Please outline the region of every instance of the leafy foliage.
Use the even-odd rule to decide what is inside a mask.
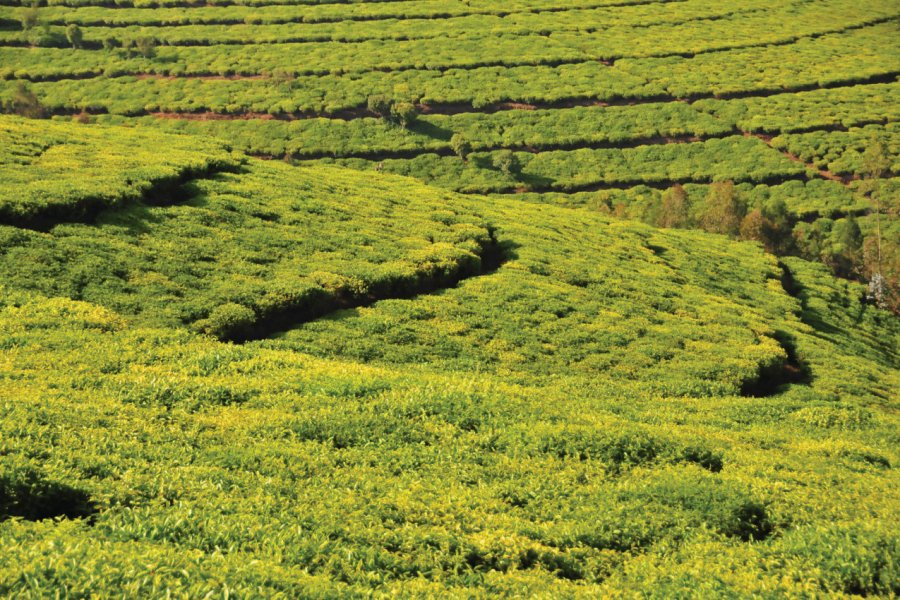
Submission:
[[[365,176],[328,169],[303,170],[296,174],[291,167],[274,163],[249,165],[245,171],[191,183],[192,197],[171,206],[154,207],[138,202],[120,210],[100,214],[97,224],[63,224],[43,233],[4,227],[2,279],[21,288],[92,301],[155,324],[187,324],[222,337],[246,337],[256,325],[267,328],[290,325],[293,319],[309,318],[336,307],[368,302],[376,298],[403,296],[432,287],[445,285],[482,270],[482,257],[493,243],[488,225],[470,210],[452,209],[444,194],[405,182],[386,192],[375,184],[365,184]]]
[[[569,151],[517,152],[514,157],[521,166],[520,172],[515,175],[494,168],[496,156],[510,151],[473,152],[465,162],[456,157],[433,154],[420,154],[411,159],[390,159],[379,161],[384,171],[418,178],[434,185],[468,193],[486,193],[511,191],[523,185],[537,191],[570,191],[608,184],[619,185],[636,185],[643,182],[669,184],[673,182],[695,183],[733,180],[763,182],[801,176],[807,172],[805,168],[772,151],[759,140],[734,136],[697,143],[650,145],[619,149],[581,149]],[[332,163],[357,169],[372,169],[375,162],[362,159],[321,159],[325,163]]]
[[[53,124],[3,117],[0,121],[0,135],[4,140],[0,154],[0,223],[50,223],[61,220],[77,220],[104,208],[119,206],[147,197],[176,194],[178,186],[190,178],[225,169],[235,169],[239,163],[224,144],[214,141],[198,143],[194,138],[158,134],[150,131],[124,135],[119,130],[82,127],[74,127],[70,124]],[[158,152],[161,147],[167,148],[165,153]]]
[[[0,16],[0,100],[4,111],[56,121],[0,120],[0,597],[743,597],[896,596],[898,589],[898,322],[865,284],[832,275],[892,282],[899,271],[896,168],[896,6],[886,1],[649,0],[412,0],[380,2],[310,0],[51,0],[49,7],[8,0]],[[232,152],[232,148],[287,160],[265,162]],[[501,192],[488,198],[448,190]]]

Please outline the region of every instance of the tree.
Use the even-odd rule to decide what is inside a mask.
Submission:
[[[32,118],[42,118],[45,114],[45,110],[37,96],[34,93],[24,82],[18,82],[14,91],[11,103],[12,111],[21,116]]]
[[[23,30],[27,31],[37,26],[40,21],[40,13],[39,6],[35,3],[23,12],[20,20]]]
[[[867,299],[875,304],[878,308],[887,309],[888,307],[888,303],[887,299],[889,294],[886,279],[879,273],[872,276],[867,289]]]
[[[451,137],[450,144],[452,151],[464,161],[466,161],[468,156],[472,151],[472,145],[464,135],[460,133],[456,133]]]
[[[272,72],[271,77],[272,83],[277,87],[282,87],[289,91],[293,89],[296,82],[296,79],[293,73],[287,70],[281,69],[277,69]]]
[[[121,45],[119,41],[115,37],[109,36],[103,39],[103,45],[104,49],[109,50],[113,50]]]
[[[740,226],[744,211],[742,204],[736,192],[733,182],[711,184],[705,203],[704,210],[701,217],[701,225],[703,229],[710,232],[726,234],[735,236],[739,234]]]
[[[674,185],[663,193],[661,207],[657,219],[657,225],[666,228],[672,228],[685,227],[689,221],[689,202],[687,193],[683,186],[679,184]]]
[[[827,218],[820,218],[811,223],[801,222],[797,224],[793,231],[793,236],[800,256],[808,260],[815,261],[828,262],[827,257],[828,253],[827,248],[827,241],[830,237],[834,221]]]
[[[764,215],[762,209],[756,208],[749,212],[741,221],[739,232],[741,239],[761,242],[767,252],[774,253],[776,248],[776,244],[774,238],[774,227],[770,220]]]
[[[138,53],[145,58],[153,58],[156,54],[156,48],[157,42],[155,38],[146,36],[135,39],[135,47]]]
[[[80,27],[75,24],[71,24],[66,27],[66,38],[73,48],[77,49],[82,46],[83,38],[83,33]]]
[[[521,165],[517,155],[513,152],[509,150],[501,150],[494,155],[493,160],[494,167],[500,170],[505,175],[509,177],[517,175],[521,170]]]
[[[885,243],[879,266],[877,262],[876,240],[874,236],[869,236],[864,240],[863,249],[865,275],[869,282],[868,299],[879,308],[890,310],[896,314],[900,314],[900,245],[893,243]]]
[[[391,110],[393,103],[389,97],[382,95],[375,95],[367,97],[367,107],[370,112],[382,118],[387,119],[391,117]]]
[[[873,136],[867,146],[862,158],[862,174],[869,179],[878,179],[886,177],[890,171],[892,165],[889,157],[881,140]]]
[[[393,121],[399,124],[403,127],[408,127],[414,123],[418,117],[418,111],[415,105],[409,102],[400,102],[390,106],[390,114]]]
[[[891,162],[881,140],[873,136],[863,155],[862,174],[866,180],[862,190],[865,195],[872,200],[875,206],[876,264],[875,274],[881,274],[882,245],[881,226],[880,220],[881,208],[880,195],[876,192],[877,185],[876,180],[883,178],[890,172]]]
[[[57,30],[51,29],[50,25],[46,23],[42,23],[39,27],[34,27],[28,32],[27,39],[29,44],[33,47],[65,47],[67,42],[64,33]]]
[[[863,237],[857,220],[851,216],[844,219],[840,219],[835,222],[831,234],[831,253],[830,262],[836,274],[845,277],[849,277],[857,272],[862,262],[861,250],[863,243]]]
[[[762,213],[769,223],[770,229],[769,236],[770,252],[777,255],[789,254],[793,252],[793,238],[791,234],[795,221],[791,215],[784,200],[779,197],[768,201],[762,206]]]

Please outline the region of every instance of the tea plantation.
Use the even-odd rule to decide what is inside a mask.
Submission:
[[[0,0],[0,199],[0,598],[670,598],[895,597],[900,594],[900,352],[900,80],[900,5],[884,0],[191,0]]]

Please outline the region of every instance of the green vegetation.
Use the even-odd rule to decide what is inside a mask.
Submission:
[[[708,93],[720,96],[751,91],[776,91],[859,81],[887,75],[891,81],[897,76],[895,68],[890,66],[898,54],[898,47],[890,41],[896,29],[893,22],[848,32],[803,39],[786,46],[772,46],[762,49],[743,49],[702,55],[690,60],[675,58],[632,59],[617,61],[616,67],[622,71],[634,74],[655,74],[653,79],[669,93],[678,96],[689,96]]]
[[[78,11],[55,3],[38,9],[40,17],[46,22],[57,25],[75,23],[81,25],[119,27],[134,26],[159,27],[161,33],[174,33],[189,25],[291,24],[300,25],[306,23],[320,25],[326,31],[331,27],[375,31],[393,21],[396,30],[408,34],[417,33],[425,37],[422,19],[433,20],[447,30],[455,30],[455,24],[469,23],[470,28],[498,27],[504,24],[539,29],[541,24],[591,30],[601,25],[648,25],[670,22],[679,23],[698,18],[713,18],[769,7],[765,0],[748,1],[744,7],[735,7],[726,0],[687,0],[675,10],[663,2],[607,0],[591,0],[587,2],[551,2],[547,0],[519,0],[500,6],[494,2],[478,0],[463,4],[439,0],[406,0],[402,2],[350,2],[294,3],[287,5],[271,3],[250,7],[233,4],[229,6],[216,6],[210,2],[187,11],[182,8],[132,9],[119,2],[116,6],[80,7]],[[13,19],[35,12],[35,7],[2,8]],[[613,4],[617,10],[608,10]]]
[[[583,598],[897,597],[900,593],[900,505],[896,503],[900,372],[900,181],[898,177],[898,6],[885,0],[202,0],[0,0],[0,113],[0,182],[0,597],[23,598]]]
[[[319,75],[416,68],[433,69],[466,68],[496,65],[511,66],[553,64],[654,56],[671,56],[793,41],[807,35],[837,32],[880,22],[897,16],[897,11],[880,0],[823,0],[813,5],[794,6],[791,2],[783,10],[773,9],[718,20],[633,27],[605,27],[602,32],[560,32],[550,36],[497,33],[487,37],[476,35],[397,40],[387,45],[381,40],[366,40],[358,42],[294,42],[288,39],[279,44],[215,44],[215,40],[204,40],[203,46],[165,46],[152,56],[133,57],[127,52],[104,52],[47,48],[0,48],[0,59],[14,68],[0,68],[0,78],[53,79],[68,74],[79,76],[118,75],[149,73],[160,75],[253,75],[278,68],[296,75]],[[149,37],[142,35],[133,39],[138,45]]]
[[[544,101],[586,97],[600,100],[653,97],[664,92],[659,86],[650,84],[640,77],[592,61],[555,67],[486,67],[474,69],[428,70],[406,70],[388,73],[371,72],[350,78],[334,75],[297,77],[291,89],[274,85],[269,79],[103,77],[87,79],[68,79],[31,85],[42,102],[50,107],[104,110],[120,114],[140,114],[144,112],[203,111],[238,113],[246,112],[280,114],[310,111],[331,115],[340,111],[364,107],[370,95],[387,95],[398,101],[419,101],[426,104],[466,102],[478,106],[509,100],[527,101],[531,100]],[[0,80],[4,97],[16,82]]]
[[[300,229],[322,233],[378,227],[375,215],[424,234],[415,214],[442,216],[430,227],[457,229],[453,213],[493,224],[505,260],[499,269],[438,293],[384,301],[308,323],[269,340],[236,346],[186,331],[149,310],[137,320],[90,302],[34,294],[33,277],[4,278],[0,355],[4,380],[2,486],[6,498],[0,585],[6,594],[28,589],[163,594],[361,595],[374,588],[381,593],[465,595],[476,589],[497,595],[617,593],[647,585],[666,595],[711,583],[697,564],[741,565],[741,577],[722,575],[719,590],[732,593],[823,591],[889,595],[894,589],[894,504],[882,501],[895,485],[894,415],[883,404],[899,382],[894,362],[898,323],[886,313],[859,303],[859,285],[835,280],[820,267],[795,259],[781,265],[756,247],[689,231],[660,230],[587,212],[498,199],[490,203],[434,191],[404,179],[248,162],[243,172],[193,182],[197,196],[161,208],[116,207],[100,216],[97,225],[62,225],[43,235],[7,227],[2,265],[24,264],[16,248],[48,249],[69,240],[68,260],[55,269],[92,264],[93,300],[112,308],[113,274],[96,258],[128,241],[124,225],[142,226],[141,238],[193,253],[202,250],[190,214],[221,231],[217,252],[185,259],[198,271],[189,297],[195,305],[213,304],[197,285],[258,292],[234,263],[261,219],[270,256],[286,226],[276,198],[303,190],[317,219]],[[137,305],[159,296],[160,274],[120,293]],[[217,311],[222,323],[242,323],[254,313],[232,303]],[[26,503],[62,520],[32,520],[15,508]],[[190,245],[164,236],[178,226],[194,236]],[[328,263],[324,253],[298,249],[291,255]],[[353,268],[342,261],[330,267],[335,277]],[[394,235],[369,245],[383,254]],[[376,188],[395,203],[373,200]]]
[[[90,26],[87,44],[98,49],[106,39],[112,38],[120,42],[150,35],[167,45],[241,44],[328,41],[351,42],[375,39],[403,40],[431,38],[463,34],[480,29],[500,33],[526,35],[541,30],[594,32],[603,27],[622,26],[644,26],[686,22],[699,17],[706,19],[755,11],[768,6],[769,0],[750,0],[738,7],[726,0],[691,0],[674,12],[663,3],[646,3],[620,7],[614,12],[605,7],[563,10],[541,10],[539,5],[502,8],[502,15],[487,14],[486,9],[499,13],[497,5],[469,7],[465,14],[459,14],[465,5],[446,3],[438,8],[434,2],[429,3],[432,10],[414,11],[418,4],[410,1],[400,6],[400,14],[376,13],[372,7],[389,7],[396,11],[399,4],[375,3],[356,3],[353,13],[345,3],[343,12],[335,11],[341,5],[320,6],[315,10],[273,5],[240,8],[199,7],[191,11],[175,10],[84,9],[80,10],[49,8],[39,12],[44,22],[57,27],[68,24]],[[0,40],[8,44],[29,41],[24,31],[0,31]],[[10,16],[22,19],[33,13],[33,9],[10,10]],[[368,9],[368,14],[362,14],[361,9]]]
[[[56,226],[44,233],[6,227],[1,245],[3,280],[19,288],[95,302],[155,324],[168,325],[189,324],[222,337],[242,338],[256,329],[291,323],[291,314],[314,315],[344,305],[409,294],[448,284],[482,269],[482,260],[493,244],[489,228],[473,212],[449,210],[442,194],[408,185],[399,199],[384,193],[360,175],[327,169],[311,170],[296,183],[292,167],[277,163],[247,165],[234,174],[222,174],[207,180],[180,181],[188,174],[204,176],[197,168],[170,176],[171,163],[141,165],[145,176],[163,172],[163,188],[149,177],[121,190],[112,186],[133,176],[125,164],[122,173],[110,173],[112,184],[96,178],[96,183],[112,188],[108,194],[69,198],[60,208],[83,213],[87,198],[103,206],[115,206],[132,199],[130,205],[91,224],[70,223]],[[81,127],[68,141],[53,146],[61,156],[69,155],[85,141],[108,138],[108,131]],[[32,176],[45,176],[45,163],[37,162],[26,165],[9,165]],[[156,135],[159,145],[183,140]],[[170,186],[172,178],[185,185],[180,191]],[[41,216],[47,219],[58,214],[47,209]],[[150,203],[134,200],[143,192]],[[164,191],[173,196],[155,200]]]
[[[0,118],[0,135],[5,141],[0,150],[0,222],[32,225],[64,220],[81,220],[101,209],[152,196],[160,201],[166,201],[166,194],[175,194],[179,185],[192,178],[216,171],[236,169],[239,162],[222,143],[199,142],[194,138],[161,135],[151,131],[131,132],[56,124],[39,123],[22,119]]]
[[[860,128],[852,128],[845,132],[817,132],[802,134],[786,134],[772,140],[774,147],[783,149],[820,168],[842,175],[861,175],[864,169],[863,158],[866,148],[880,142],[885,148],[885,156],[888,162],[884,175],[900,173],[900,125],[892,123],[885,126],[870,125]]]
[[[766,133],[791,132],[832,127],[853,127],[878,122],[890,122],[900,120],[900,86],[896,83],[879,85],[864,85],[789,94],[778,94],[767,97],[732,100],[699,100],[694,106],[715,115],[728,122],[736,123],[742,130]]]
[[[366,117],[349,120],[314,118],[289,121],[253,119],[243,120],[209,120],[101,117],[99,122],[152,127],[172,132],[206,135],[226,139],[248,153],[269,156],[291,155],[298,158],[387,156],[425,152],[458,154],[451,140],[455,134],[467,139],[472,150],[499,149],[543,149],[652,142],[664,138],[705,137],[722,136],[734,132],[728,123],[697,111],[683,103],[654,103],[633,106],[577,107],[565,110],[502,111],[490,114],[471,112],[452,115],[417,115],[414,122],[405,129],[394,127],[380,119]],[[371,97],[368,103],[370,112],[390,112],[390,102],[383,98]],[[379,100],[384,106],[371,106],[373,100]]]
[[[379,161],[385,171],[419,178],[430,183],[458,191],[482,193],[510,191],[517,188],[566,191],[605,185],[635,185],[642,182],[664,184],[675,182],[701,182],[735,180],[763,182],[803,176],[807,169],[768,149],[760,140],[735,136],[696,143],[649,145],[632,148],[514,153],[522,169],[515,173],[507,173],[495,167],[496,156],[507,151],[489,153],[472,152],[464,163],[458,157],[421,154],[411,159],[392,159]],[[360,159],[340,159],[330,162],[363,170],[372,168],[372,161]]]

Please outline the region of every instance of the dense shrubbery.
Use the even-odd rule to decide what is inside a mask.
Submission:
[[[98,0],[49,0],[59,7],[0,9],[0,19],[28,22],[28,42],[95,46],[100,39],[106,50],[0,49],[5,77],[89,72],[98,66],[182,70],[166,58],[192,55],[188,69],[265,71],[258,80],[105,78],[38,83],[0,81],[2,107],[32,116],[79,111],[76,123],[0,120],[0,567],[0,596],[145,597],[770,597],[898,595],[897,431],[898,343],[897,297],[879,294],[900,275],[893,83],[747,97],[891,78],[895,70],[895,23],[820,36],[892,14],[896,7],[880,0],[776,3],[772,0],[656,2],[539,0],[261,1],[162,8],[72,7]],[[98,118],[85,112],[209,111],[317,112],[355,119],[224,123]],[[365,44],[266,44],[188,49],[165,47],[165,41],[311,34],[363,36]],[[548,61],[547,66],[422,69],[294,77],[292,71],[472,63]],[[450,193],[378,171],[396,171],[465,190],[592,190],[475,197]],[[232,147],[288,156],[269,163],[234,155],[222,143],[153,131],[150,127],[229,138]],[[810,160],[865,179],[827,180],[777,151],[791,147]],[[367,172],[284,164],[329,153]],[[673,52],[687,56],[557,65],[554,61]],[[655,100],[642,106],[572,108],[570,104],[623,99]],[[738,99],[661,104],[673,95],[736,94]],[[865,143],[856,127],[873,123],[881,143]],[[225,19],[208,27],[132,27]],[[788,135],[726,138],[736,128]],[[496,102],[558,102],[550,111]],[[869,286],[833,277],[828,268],[873,281]],[[81,27],[62,42],[53,23]],[[140,125],[130,128],[89,126],[95,120]]]
[[[678,96],[685,96],[709,94],[726,95],[759,90],[779,91],[839,83],[864,81],[869,78],[884,76],[896,77],[896,70],[890,57],[897,50],[893,41],[895,25],[888,23],[845,33],[802,39],[791,45],[704,54],[689,60],[677,58],[628,59],[617,61],[616,68],[625,72],[650,75],[653,82],[665,88],[668,93]]]
[[[731,235],[736,238],[757,241],[768,251],[780,255],[796,255],[828,265],[836,275],[869,281],[876,272],[886,277],[890,289],[896,291],[900,237],[896,224],[897,206],[891,180],[874,181],[887,189],[880,191],[876,185],[875,198],[867,198],[856,189],[850,189],[834,181],[814,179],[809,181],[790,181],[777,186],[742,184],[714,191],[714,186],[689,184],[662,190],[641,186],[620,190],[605,190],[569,194],[557,193],[517,194],[518,199],[574,207],[585,207],[622,218],[629,218],[666,228],[698,228]],[[875,265],[876,219],[873,211],[880,196],[882,204],[882,265]],[[729,201],[716,207],[709,204],[711,199],[721,198],[724,190]],[[859,187],[868,182],[857,182]]]
[[[375,70],[468,68],[497,65],[509,66],[542,65],[652,56],[670,56],[791,41],[807,35],[841,31],[847,28],[880,21],[897,12],[879,1],[825,0],[814,5],[762,11],[733,17],[740,25],[729,19],[643,27],[608,27],[597,33],[557,33],[549,36],[501,34],[485,35],[478,32],[464,36],[401,40],[367,40],[355,43],[333,42],[160,47],[155,55],[133,58],[126,52],[104,52],[47,48],[0,48],[0,71],[0,78],[51,79],[72,76],[124,75],[142,73],[165,75],[254,75],[278,69],[297,75],[321,75],[365,72]],[[133,38],[138,42],[148,36]]]
[[[145,13],[160,13],[169,17],[165,22],[177,23],[191,20],[184,13],[192,14],[196,9],[224,8],[229,11],[237,7],[237,11],[270,7],[276,7],[284,11],[301,12],[305,19],[319,20],[352,19],[428,17],[446,14],[501,14],[511,11],[526,11],[545,10],[559,7],[558,0],[512,0],[499,7],[493,0],[467,0],[468,4],[461,5],[453,0],[411,0],[362,2],[357,0],[338,2],[331,0],[217,0],[200,2],[193,0],[114,0],[111,7],[109,0],[47,0],[38,4],[63,13],[71,12],[70,8],[95,7],[84,12],[106,13],[112,7],[127,13],[129,8],[156,9]],[[645,0],[589,0],[589,6],[600,7],[610,5],[616,6],[641,3]],[[31,0],[4,0],[4,6],[33,6]],[[179,17],[170,17],[174,13]],[[153,18],[151,14],[146,18]]]
[[[767,97],[727,100],[701,100],[692,105],[737,125],[741,130],[768,133],[803,131],[833,127],[850,127],[864,125],[874,122],[888,122],[900,119],[900,83],[862,85],[833,89],[827,89],[788,94],[779,94]]]
[[[843,34],[829,35],[784,46],[711,53],[695,57],[619,61],[612,67],[593,61],[558,66],[490,67],[441,71],[416,69],[388,72],[359,73],[350,78],[336,75],[297,78],[291,87],[272,85],[269,80],[233,80],[184,78],[168,79],[98,78],[37,84],[32,88],[48,109],[100,109],[121,114],[141,114],[156,111],[193,111],[287,113],[306,111],[328,114],[365,105],[368,97],[383,94],[397,101],[468,104],[478,107],[506,101],[541,102],[587,98],[602,100],[653,98],[662,95],[699,95],[790,89],[860,80],[892,73],[890,67],[890,26],[877,26]],[[73,61],[72,51],[54,51],[59,61]],[[13,82],[0,83],[3,98],[11,93]],[[278,66],[266,61],[264,70],[271,73]],[[24,68],[26,64],[9,59],[14,68]],[[60,72],[70,72],[59,62]],[[9,50],[24,57],[23,50]],[[819,61],[818,55],[831,57]]]
[[[662,3],[637,4],[633,6],[619,6],[613,11],[603,8],[538,11],[541,7],[535,3],[499,7],[494,3],[479,6],[429,2],[335,4],[306,9],[274,5],[255,7],[200,7],[192,9],[146,10],[90,8],[75,10],[51,7],[38,10],[42,23],[54,25],[51,32],[61,32],[64,25],[73,24],[88,26],[86,41],[91,47],[100,48],[108,38],[118,41],[148,36],[155,37],[167,45],[198,45],[328,41],[349,42],[376,39],[404,40],[466,35],[487,31],[498,33],[526,35],[538,31],[594,31],[615,26],[644,26],[687,22],[699,16],[710,18],[758,10],[771,5],[771,0],[751,0],[736,6],[727,0],[704,0],[680,5],[676,11]],[[0,43],[30,42],[29,34],[24,31],[0,31]],[[22,19],[35,11],[25,8],[7,11],[10,17]],[[388,8],[394,12],[375,12]]]
[[[494,167],[495,153],[473,152],[465,162],[458,157],[421,154],[411,159],[391,159],[380,161],[380,168],[388,172],[416,177],[430,183],[458,191],[484,193],[509,191],[519,189],[568,191],[606,185],[669,184],[673,182],[694,183],[735,180],[761,183],[805,176],[807,169],[771,150],[760,140],[735,136],[695,143],[639,146],[635,148],[537,152],[518,152],[515,157],[521,165],[521,171],[506,173]],[[374,163],[361,159],[340,159],[332,162],[358,169],[372,169]]]
[[[9,595],[28,589],[77,593],[283,595],[364,595],[374,589],[395,594],[618,595],[649,588],[662,595],[708,592],[723,595],[826,593],[889,594],[895,591],[896,507],[886,500],[895,485],[894,415],[882,402],[898,382],[892,347],[897,338],[896,320],[859,302],[859,285],[836,281],[815,265],[790,259],[797,301],[781,289],[775,264],[756,248],[693,232],[664,232],[575,211],[497,200],[484,215],[499,224],[498,237],[517,243],[516,257],[496,272],[440,294],[387,302],[305,326],[281,340],[237,346],[178,330],[135,328],[112,312],[84,302],[42,298],[9,286],[0,289],[0,373],[3,377],[0,482],[20,498],[27,480],[32,500],[46,503],[70,493],[89,505],[93,520],[7,520],[1,526],[0,590]],[[742,358],[770,325],[794,337],[793,349],[815,373],[811,385],[792,384],[774,398],[709,397],[693,401],[688,381],[709,388],[727,365],[723,352]],[[584,340],[611,335],[620,364],[570,360],[578,337],[562,338],[580,319]],[[355,363],[351,343],[367,344],[380,366]],[[448,344],[456,345],[455,358],[436,356]],[[555,365],[542,373],[537,355]],[[335,358],[312,358],[296,348]]]
[[[482,270],[481,258],[494,245],[488,226],[470,209],[458,209],[448,204],[445,196],[405,182],[386,190],[365,182],[366,176],[326,169],[296,172],[288,165],[259,163],[236,173],[190,183],[186,197],[162,197],[165,207],[154,207],[138,194],[127,208],[100,213],[97,224],[60,224],[45,234],[2,227],[3,280],[19,287],[96,302],[156,324],[191,324],[196,328],[226,338],[244,338],[256,331],[290,324],[339,307],[410,294],[451,283]],[[94,128],[86,138],[81,135],[82,128],[70,126],[69,147],[104,134]],[[37,176],[41,165],[19,166],[19,172]],[[142,172],[155,172],[151,163]]]
[[[349,78],[344,76],[298,77],[290,88],[274,84],[269,80],[245,80],[181,78],[167,79],[120,77],[80,80],[64,79],[57,82],[36,84],[31,87],[49,109],[83,109],[105,110],[120,114],[141,114],[158,111],[176,111],[189,112],[209,110],[234,113],[249,112],[277,114],[310,111],[325,114],[363,107],[371,95],[387,95],[395,100],[429,103],[465,103],[479,107],[506,100],[529,101],[550,101],[573,98],[595,98],[600,100],[653,97],[664,92],[661,87],[649,83],[643,78],[592,61],[555,67],[487,67],[474,69],[428,70],[408,70],[389,73],[371,72]],[[13,82],[0,80],[4,98],[14,89]]]
[[[163,135],[151,131],[129,132],[124,137],[121,130],[83,127],[0,117],[0,134],[4,142],[0,149],[0,223],[32,225],[83,219],[103,209],[150,197],[162,196],[164,201],[177,195],[179,185],[191,178],[218,171],[236,169],[240,162],[223,143],[179,136]]]
[[[667,197],[671,199],[673,195],[669,190],[652,188],[644,185],[629,188],[570,193],[525,193],[515,195],[518,199],[570,207],[584,207],[604,213],[634,219],[661,226],[676,227],[692,227],[698,224],[709,189],[709,185],[688,184],[674,188],[684,190],[686,196],[683,200],[685,207],[683,218],[677,223],[666,225],[660,222],[666,218],[661,213]],[[767,212],[786,210],[793,221],[813,221],[819,217],[840,218],[849,214],[862,215],[872,208],[872,202],[837,182],[819,179],[811,179],[807,181],[790,181],[777,185],[736,184],[734,188],[748,212],[757,209]]]
[[[511,149],[540,149],[653,142],[665,137],[704,136],[723,136],[733,131],[727,123],[696,111],[681,103],[659,103],[624,107],[579,107],[562,110],[505,111],[490,114],[466,113],[455,115],[416,115],[415,122],[406,128],[398,128],[380,119],[366,118],[347,120],[318,118],[291,121],[271,120],[205,120],[101,117],[98,121],[157,128],[164,131],[216,136],[249,153],[270,156],[289,155],[298,158],[397,155],[425,152],[456,153],[451,142],[455,134],[463,136],[474,150],[506,148]]]
[[[679,23],[699,17],[714,18],[736,13],[770,7],[769,0],[752,0],[737,8],[726,0],[697,0],[679,5],[675,10],[664,2],[647,2],[643,0],[591,0],[565,5],[547,0],[519,0],[501,5],[489,0],[479,0],[462,4],[449,0],[405,0],[401,2],[330,2],[288,5],[272,3],[252,7],[239,5],[217,6],[211,3],[185,10],[181,8],[134,9],[119,5],[115,7],[81,7],[78,11],[59,5],[2,9],[12,19],[23,21],[28,14],[43,22],[58,25],[74,23],[84,26],[148,26],[167,27],[175,33],[183,26],[204,24],[215,25],[300,23],[315,24],[328,31],[329,27],[376,31],[389,23],[392,30],[407,34],[435,35],[436,24],[445,32],[467,25],[466,30],[527,27],[528,32],[545,29],[547,23],[568,29],[596,29],[602,25],[647,25],[670,22]],[[437,23],[422,22],[421,19],[433,19]]]
[[[885,126],[871,125],[860,128],[853,128],[845,132],[818,132],[798,134],[788,134],[776,137],[772,141],[774,147],[787,151],[799,157],[806,162],[840,175],[862,175],[864,170],[864,154],[867,148],[877,143],[884,145],[885,155],[888,162],[883,176],[900,173],[900,123],[891,123]]]

